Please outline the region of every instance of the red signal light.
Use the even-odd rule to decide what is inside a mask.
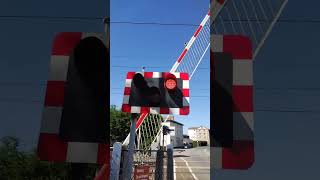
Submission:
[[[166,78],[165,76],[165,80],[164,84],[166,89],[171,90],[175,90],[177,87],[177,83],[176,78],[173,74],[169,74],[169,76],[168,74]]]
[[[165,85],[167,89],[172,90],[176,88],[176,84],[177,85],[175,80],[173,79],[168,79],[167,81],[166,79]]]

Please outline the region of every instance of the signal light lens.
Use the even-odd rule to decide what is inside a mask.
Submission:
[[[175,79],[170,79],[172,78],[168,79],[165,81],[165,86],[168,90],[172,90],[176,89],[177,85],[177,83]]]

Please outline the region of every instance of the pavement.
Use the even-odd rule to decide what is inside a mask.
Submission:
[[[205,147],[201,147],[186,149],[174,149],[174,165],[175,179],[178,180],[210,180],[210,148],[206,146]]]

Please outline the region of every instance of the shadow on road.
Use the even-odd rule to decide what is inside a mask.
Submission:
[[[189,157],[191,156],[181,155],[175,155],[172,157]]]

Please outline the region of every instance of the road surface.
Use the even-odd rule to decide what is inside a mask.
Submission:
[[[210,148],[208,147],[196,147],[198,148],[184,149],[174,149],[174,165],[175,179],[178,180],[210,180]]]

